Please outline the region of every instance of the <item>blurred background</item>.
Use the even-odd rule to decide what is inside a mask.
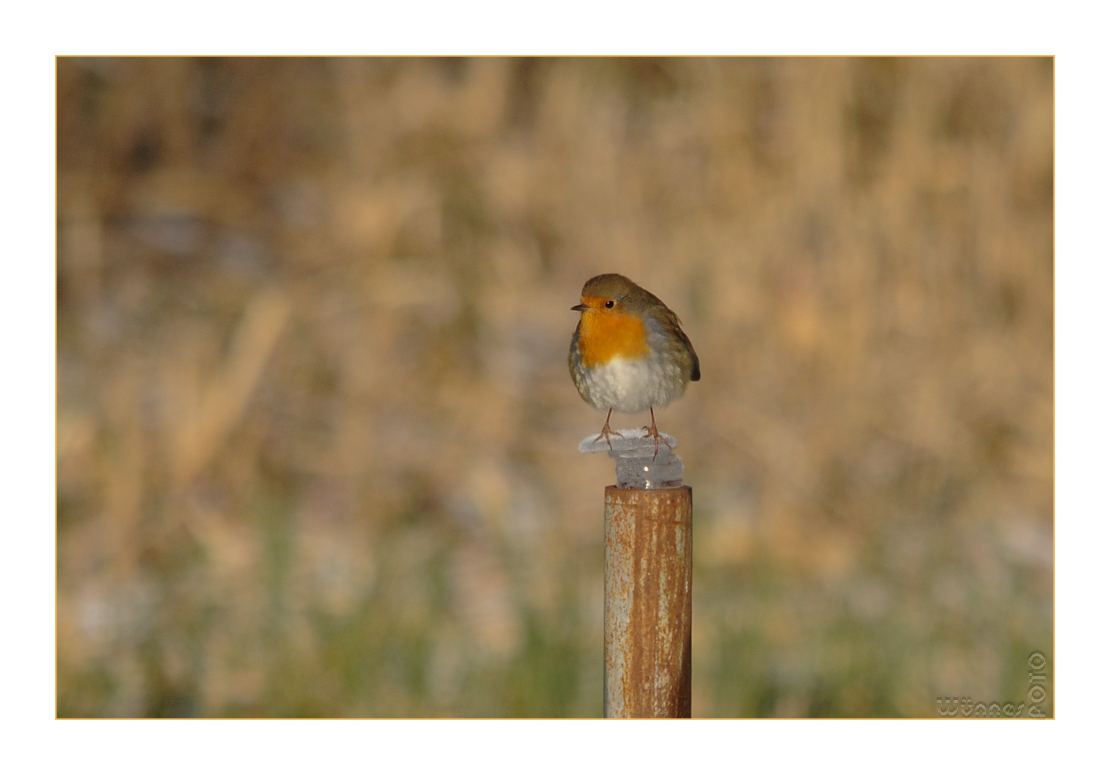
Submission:
[[[57,712],[59,716],[565,717],[602,715],[602,504],[613,461],[575,450],[605,419],[577,396],[565,362],[582,283],[599,272],[624,272],[677,311],[700,356],[703,379],[658,416],[662,429],[678,437],[695,506],[693,677],[694,716],[937,716],[937,696],[1026,704],[1029,653],[1047,655],[1050,716],[1053,649],[1053,64],[1051,59],[142,59],[57,59]],[[614,428],[644,425],[647,416],[614,417]]]

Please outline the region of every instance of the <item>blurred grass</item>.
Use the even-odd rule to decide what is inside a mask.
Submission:
[[[602,422],[576,395],[564,365],[580,285],[600,271],[623,271],[680,313],[702,361],[704,379],[659,418],[677,436],[695,494],[694,714],[700,716],[935,716],[936,696],[1022,702],[1030,651],[1053,657],[1053,65],[1051,59],[66,59],[58,59],[58,492],[57,711],[59,716],[592,716],[601,715],[601,494],[613,471],[605,460],[577,455],[574,445]]]

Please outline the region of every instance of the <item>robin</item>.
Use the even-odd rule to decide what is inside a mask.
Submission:
[[[614,409],[624,413],[637,413],[649,408],[652,421],[647,436],[655,440],[656,454],[661,437],[656,426],[654,407],[663,407],[683,395],[689,381],[700,381],[700,368],[698,358],[676,315],[658,298],[621,274],[603,274],[590,279],[582,289],[581,302],[570,309],[582,313],[572,338],[569,356],[570,373],[582,398],[597,409],[609,411],[598,439],[605,438],[611,448],[609,420]]]

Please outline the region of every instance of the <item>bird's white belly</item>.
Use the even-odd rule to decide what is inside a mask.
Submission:
[[[614,358],[604,365],[596,367],[586,375],[589,401],[594,407],[604,411],[611,408],[623,413],[633,413],[645,411],[652,407],[663,407],[682,394],[685,386],[679,369],[676,364],[664,365],[655,357],[631,361],[621,358]]]

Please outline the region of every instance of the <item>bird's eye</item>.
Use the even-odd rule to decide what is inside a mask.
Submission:
[[[607,309],[612,309],[615,305],[615,301],[613,300],[607,300],[604,305]]]

